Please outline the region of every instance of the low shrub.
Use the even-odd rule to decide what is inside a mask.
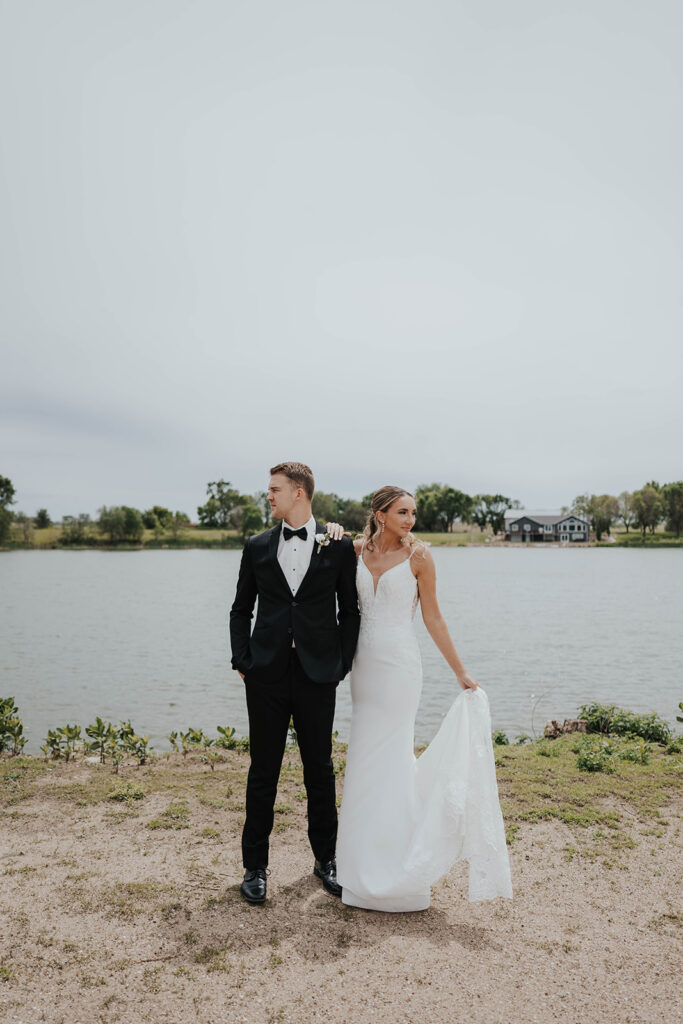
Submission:
[[[616,767],[613,757],[614,748],[613,744],[602,738],[584,737],[582,741],[574,748],[577,753],[577,765],[580,770],[586,772],[599,772],[612,773],[616,771]]]
[[[649,741],[665,744],[669,742],[671,731],[669,724],[656,713],[639,714],[611,705],[600,704],[595,702],[579,707],[579,718],[586,721],[588,733],[598,733],[637,736]]]

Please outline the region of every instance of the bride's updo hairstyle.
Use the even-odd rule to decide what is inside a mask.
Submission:
[[[374,492],[371,502],[371,507],[362,536],[365,543],[369,550],[375,550],[375,538],[379,536],[381,530],[380,523],[377,517],[377,513],[386,513],[395,502],[403,496],[414,497],[411,493],[401,487],[390,485],[385,485]],[[406,537],[402,539],[402,543],[408,548],[426,550],[426,544],[409,532]]]

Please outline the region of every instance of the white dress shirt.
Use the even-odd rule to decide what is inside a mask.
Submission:
[[[286,542],[284,538],[284,526],[294,529],[283,519],[278,544],[277,557],[293,596],[295,595],[309,567],[315,541],[316,527],[316,519],[312,516],[304,525],[308,533],[305,541],[295,535]]]

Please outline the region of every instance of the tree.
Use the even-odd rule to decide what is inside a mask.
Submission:
[[[62,524],[59,540],[60,544],[64,546],[81,546],[92,542],[92,538],[88,535],[86,517],[80,516]]]
[[[439,512],[439,517],[446,532],[452,532],[455,521],[469,522],[471,517],[474,503],[472,497],[461,491],[449,486],[443,486],[437,501]]]
[[[9,535],[10,527],[13,517],[12,513],[8,506],[15,503],[15,490],[9,478],[0,475],[0,543],[3,543]]]
[[[46,509],[42,508],[36,512],[35,521],[35,527],[38,529],[48,528],[51,524],[51,519]]]
[[[591,528],[594,532],[598,541],[600,541],[603,533],[609,534],[612,525],[620,515],[619,501],[613,496],[604,494],[599,496],[585,494],[577,497],[573,504],[573,509],[576,514],[588,519]]]
[[[619,517],[625,526],[627,534],[630,530],[630,527],[636,525],[636,518],[632,503],[632,493],[625,491],[618,496]]]
[[[145,529],[154,530],[158,524],[163,529],[169,528],[171,520],[174,514],[166,507],[156,505],[142,513],[142,518]]]
[[[113,506],[109,507],[103,506],[99,511],[98,528],[103,534],[107,534],[112,544],[121,543],[125,541],[137,543],[142,539],[144,532],[144,525],[141,513],[136,509],[126,506]]]
[[[21,532],[22,542],[27,546],[32,544],[33,540],[34,528],[32,520],[23,512],[19,511],[14,516],[14,522]]]
[[[434,483],[430,485],[420,485],[416,490],[415,494],[417,509],[418,529],[432,531],[439,530],[443,532],[451,532],[456,521],[470,522],[473,506],[473,500],[470,496],[459,490],[448,485]]]
[[[312,511],[315,518],[321,522],[339,522],[341,518],[344,501],[337,494],[315,491],[312,502]]]
[[[492,528],[495,536],[504,529],[505,512],[514,506],[512,500],[500,494],[491,495],[483,494],[474,497],[472,506],[471,517],[483,530],[489,524]]]
[[[250,502],[246,495],[240,495],[239,491],[233,488],[229,482],[222,479],[217,481],[208,483],[207,488],[207,501],[203,506],[199,506],[197,510],[199,521],[202,526],[223,529],[228,528],[231,524],[231,517],[234,510]]]
[[[344,503],[340,518],[341,524],[345,530],[353,532],[359,532],[364,529],[367,519],[369,508],[357,501],[349,500]]]
[[[144,525],[141,514],[137,509],[126,506],[122,506],[124,514],[124,535],[125,539],[131,542],[136,543],[140,542],[144,534]]]
[[[250,536],[260,531],[263,527],[263,522],[260,510],[255,505],[250,503],[245,505],[241,510],[241,514],[240,532],[243,542]]]
[[[662,492],[664,507],[664,511],[667,521],[666,526],[668,530],[674,532],[676,537],[680,537],[683,526],[683,481],[678,481],[663,485]]]
[[[435,532],[439,529],[440,521],[439,495],[440,487],[439,483],[430,485],[421,485],[416,488],[415,497],[417,513],[416,526],[418,530],[428,532]]]
[[[648,526],[653,534],[664,512],[664,504],[661,494],[652,484],[647,484],[632,494],[632,503],[637,523],[641,530],[644,539]]]
[[[173,539],[177,540],[182,530],[190,525],[190,520],[186,513],[179,511],[172,513],[166,510],[168,514],[165,518],[166,526]]]
[[[268,500],[268,495],[266,491],[257,491],[252,496],[253,503],[260,511],[262,516],[264,528],[269,528],[272,524],[271,509]]]
[[[120,543],[124,538],[125,532],[125,517],[122,508],[117,506],[102,506],[98,511],[98,517],[97,526],[101,533],[109,536],[109,539],[112,544]]]

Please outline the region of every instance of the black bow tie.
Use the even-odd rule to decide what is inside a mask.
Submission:
[[[288,527],[284,525],[283,532],[285,541],[289,541],[293,536],[299,536],[304,542],[307,538],[307,530],[305,526],[299,529],[295,530]]]

